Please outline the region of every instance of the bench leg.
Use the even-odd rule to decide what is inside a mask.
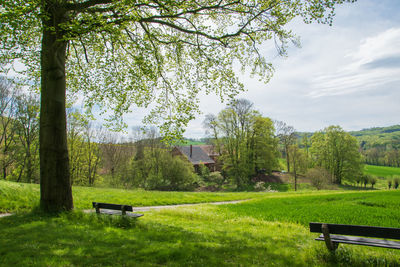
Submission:
[[[322,224],[321,229],[322,227],[322,232],[324,236],[325,243],[329,251],[334,252],[338,247],[339,243],[335,242],[332,242],[330,237],[328,225],[326,224]]]
[[[100,214],[100,209],[98,204],[96,202],[95,206],[96,212],[98,214]]]
[[[122,205],[121,210],[122,215],[126,215],[126,209],[124,205]]]

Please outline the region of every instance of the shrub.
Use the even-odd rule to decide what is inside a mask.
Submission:
[[[182,191],[193,190],[197,185],[199,178],[193,171],[193,167],[191,163],[178,157],[170,157],[169,162],[165,162],[162,171],[164,181],[168,181],[163,185],[167,190],[175,190]],[[163,190],[163,187],[159,188]]]
[[[319,190],[323,188],[327,185],[329,184],[329,179],[330,175],[328,171],[325,169],[320,167],[316,167],[316,168],[309,169],[306,174],[307,177],[310,178],[311,182],[312,185]]]
[[[372,188],[373,188],[377,181],[377,178],[373,176],[371,177],[370,177],[369,181],[370,183]]]
[[[366,188],[367,184],[370,182],[371,176],[369,175],[363,175],[362,178],[362,183],[364,184],[364,188]]]
[[[198,172],[201,178],[205,181],[209,181],[210,171],[208,167],[207,167],[202,163],[200,164],[199,165]]]
[[[214,183],[218,185],[218,187],[221,187],[224,182],[224,178],[220,172],[216,171],[215,172],[211,172],[209,175],[208,179],[209,181]]]
[[[254,187],[254,191],[261,192],[266,191],[266,189],[264,185],[265,185],[265,182],[261,181],[260,181],[256,183]]]
[[[396,176],[395,177],[393,180],[393,185],[394,189],[398,189],[400,181],[400,178]]]
[[[358,175],[354,178],[354,179],[357,185],[358,187],[359,185],[362,181],[362,176]]]
[[[128,181],[132,186],[145,188],[151,190],[179,190],[177,191],[193,190],[198,184],[200,179],[198,175],[194,173],[194,169],[191,163],[179,157],[173,157],[167,150],[159,149],[152,150],[145,150],[143,159],[137,160],[133,159],[131,163],[130,173]]]

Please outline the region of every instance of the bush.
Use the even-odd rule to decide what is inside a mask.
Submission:
[[[329,184],[329,179],[330,175],[328,171],[325,169],[320,167],[316,167],[316,168],[309,169],[306,174],[307,177],[310,178],[311,182],[312,185],[319,190],[325,187]]]
[[[372,188],[373,188],[377,181],[377,178],[373,176],[371,176],[369,180],[370,183]]]
[[[396,176],[395,177],[393,180],[393,185],[394,189],[398,189],[400,181],[400,178]]]
[[[201,178],[205,181],[209,181],[210,171],[208,167],[207,167],[202,163],[198,165],[200,166],[199,167],[198,172]]]
[[[266,191],[265,184],[264,182],[260,181],[256,183],[254,187],[254,191],[261,192]]]
[[[371,176],[369,175],[363,175],[362,178],[362,183],[364,184],[364,188],[366,188],[367,184],[370,182]]]
[[[225,179],[224,178],[220,172],[216,171],[215,172],[211,172],[209,175],[208,179],[209,181],[214,183],[218,185],[218,187],[221,187],[224,182]]]
[[[358,187],[361,182],[362,184],[362,176],[358,175],[354,178],[354,179],[357,185]]]
[[[144,150],[144,158],[137,160],[133,159],[131,163],[131,168],[129,172],[130,174],[128,179],[129,183],[135,187],[139,187],[151,190],[185,191],[192,190],[197,187],[200,179],[198,175],[194,173],[194,169],[191,163],[179,157],[173,157],[167,150],[161,149],[156,149],[152,150]]]

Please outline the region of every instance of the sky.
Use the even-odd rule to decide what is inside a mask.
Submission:
[[[400,0],[358,0],[358,2],[341,6],[336,9],[336,15],[333,26],[316,24],[306,25],[300,19],[290,23],[289,28],[301,38],[301,48],[290,46],[287,57],[278,57],[276,51],[265,48],[265,57],[274,64],[275,72],[270,82],[266,84],[248,75],[238,74],[247,89],[238,97],[247,99],[254,103],[254,108],[267,117],[285,122],[299,131],[318,131],[330,125],[339,125],[347,131],[400,124],[400,15]],[[200,107],[203,113],[189,123],[184,137],[197,138],[205,137],[205,131],[201,125],[205,115],[209,113],[216,114],[225,107],[226,103],[221,104],[214,95],[200,97]],[[132,126],[137,120],[132,114],[127,116],[127,123]]]

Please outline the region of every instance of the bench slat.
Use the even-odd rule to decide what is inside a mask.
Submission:
[[[400,228],[379,227],[371,226],[346,225],[340,224],[327,224],[329,229],[329,233],[332,234],[346,235],[361,236],[381,238],[396,239],[400,239]],[[322,233],[321,227],[323,223],[310,223],[310,232]]]
[[[131,211],[132,213],[133,209],[132,206],[128,205],[114,204],[106,203],[92,202],[93,206],[93,208],[96,208],[96,204],[99,206],[97,207],[101,209],[118,210],[122,210],[122,206],[125,206],[125,211]]]
[[[331,241],[333,242],[349,244],[361,245],[377,247],[389,248],[396,249],[400,249],[400,242],[388,240],[377,239],[365,238],[350,236],[330,235]],[[324,236],[320,234],[319,238],[314,239],[320,241],[324,241]]]

